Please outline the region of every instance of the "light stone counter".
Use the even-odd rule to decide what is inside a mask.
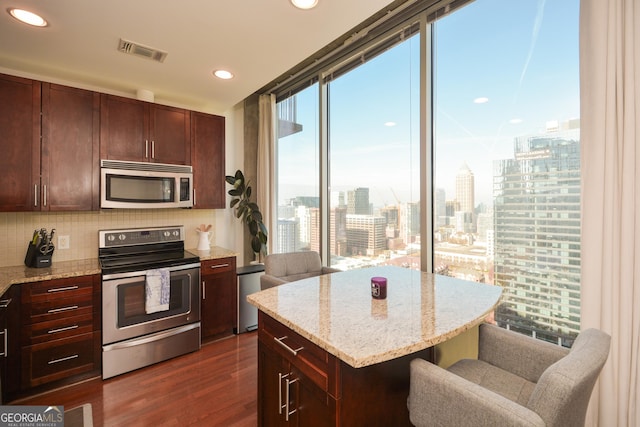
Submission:
[[[91,259],[77,260],[69,261],[53,262],[51,267],[41,268],[31,268],[23,265],[0,268],[0,295],[4,294],[11,285],[15,284],[40,281],[97,274],[101,273],[99,262],[96,257]]]
[[[216,246],[212,246],[209,251],[203,251],[195,249],[187,249],[187,251],[199,256],[201,261],[230,257],[236,257],[239,253],[220,247]]]
[[[263,312],[311,341],[351,366],[357,368],[387,361],[425,349],[447,340],[481,323],[498,304],[502,291],[500,287],[472,282],[393,266],[385,266],[347,271],[320,276],[286,284],[249,295],[246,300]],[[387,297],[384,301],[371,298],[370,279],[375,276],[387,277]]]
[[[89,259],[68,261],[53,262],[51,267],[43,268],[31,268],[23,265],[6,267],[0,267],[0,296],[6,292],[12,284],[16,284],[57,279],[62,278],[75,277],[102,273],[98,258]],[[199,251],[195,249],[190,249],[187,251],[199,256],[201,261],[236,256],[236,252],[221,247],[213,246],[210,251]]]

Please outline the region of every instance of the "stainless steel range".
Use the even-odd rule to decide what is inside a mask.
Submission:
[[[200,261],[198,256],[184,250],[184,226],[179,226],[144,228],[99,231],[99,256],[102,272],[102,340],[103,346],[102,367],[104,379],[200,349]]]

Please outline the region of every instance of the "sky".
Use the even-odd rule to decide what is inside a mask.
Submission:
[[[578,39],[578,0],[478,0],[435,23],[435,187],[445,189],[448,200],[454,198],[455,175],[465,161],[474,174],[476,182],[476,203],[491,203],[493,160],[513,158],[513,137],[544,133],[547,122],[579,118]],[[358,187],[370,187],[370,200],[376,207],[419,199],[419,37],[414,37],[329,83],[329,136],[331,191],[344,191]],[[298,122],[303,124],[303,132],[279,140],[279,203],[297,195],[317,195],[319,125],[317,85],[297,94]]]

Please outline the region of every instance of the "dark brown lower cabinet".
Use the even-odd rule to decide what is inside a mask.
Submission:
[[[232,334],[237,326],[237,290],[236,257],[227,257],[216,259],[201,261],[202,298],[201,309],[201,335],[203,341],[215,339]]]
[[[285,359],[281,357],[259,342],[259,357],[258,361],[260,374],[259,381],[260,393],[259,405],[260,409],[259,418],[259,425],[266,426],[335,426],[335,399],[305,376]]]
[[[92,275],[21,284],[21,291],[21,387],[20,394],[27,395],[95,376],[99,376],[101,372],[101,330],[100,275]]]
[[[259,312],[258,340],[258,426],[338,426],[342,427],[379,425],[386,426],[410,426],[407,404],[409,389],[409,362],[417,357],[433,361],[433,350],[429,349],[385,362],[361,368],[353,368],[266,314]]]
[[[0,381],[2,390],[1,397],[1,403],[5,404],[13,399],[17,394],[20,388],[20,285],[12,285],[0,298]]]

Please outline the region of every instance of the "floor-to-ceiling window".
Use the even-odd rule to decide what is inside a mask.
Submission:
[[[312,85],[290,96],[279,94],[278,106],[293,105],[300,127],[278,138],[278,198],[279,204],[278,251],[325,248],[325,263],[345,269],[385,263],[426,270],[420,259],[432,259],[434,272],[503,286],[505,297],[494,318],[502,326],[554,342],[569,344],[580,327],[580,154],[578,70],[578,0],[475,0],[452,12],[427,8],[398,25],[397,38],[382,32],[379,47],[374,38],[358,53],[315,72]],[[416,23],[421,20],[429,46],[420,46]],[[420,229],[420,219],[428,213],[432,220],[424,231]],[[420,96],[428,98],[426,111],[420,111]],[[422,156],[420,145],[425,143],[428,156]],[[289,151],[305,155],[303,159],[289,155]],[[290,174],[293,169],[304,169],[304,173]],[[294,237],[279,245],[285,235]]]
[[[274,244],[274,252],[283,253],[304,250],[319,250],[319,208],[320,204],[319,181],[320,162],[319,157],[319,136],[318,85],[314,84],[294,96],[288,97],[277,104],[278,116],[276,171],[277,191],[277,233],[271,233]]]
[[[373,265],[390,264],[420,269],[419,218],[420,171],[419,152],[419,86],[420,44],[418,36],[413,36],[358,67],[328,82],[328,129],[330,198],[329,205],[329,246],[332,266],[342,269],[359,268]]]
[[[580,152],[578,58],[578,0],[534,1],[479,0],[434,23],[435,153],[435,270],[443,274],[500,285],[505,289],[503,301],[495,316],[500,325],[551,341],[569,340],[580,330]]]

